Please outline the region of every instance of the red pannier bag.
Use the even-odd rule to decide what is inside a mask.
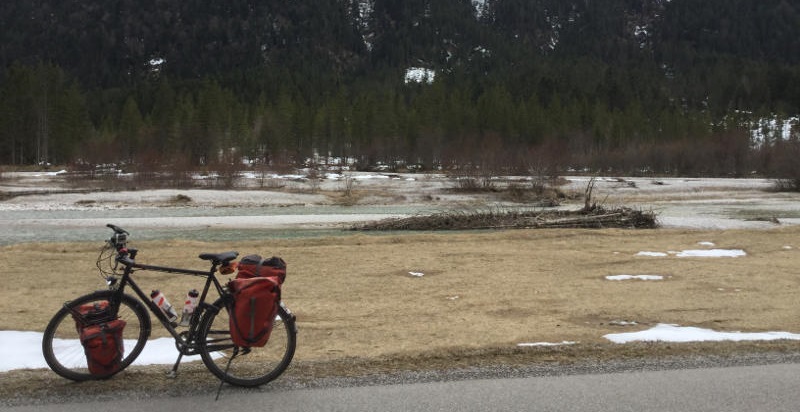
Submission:
[[[231,338],[235,345],[242,347],[263,347],[269,339],[277,313],[280,299],[280,285],[274,278],[260,277],[231,280],[228,285],[234,297],[230,320],[230,328]]]
[[[87,360],[89,372],[94,375],[109,375],[119,370],[124,351],[123,335],[123,330],[126,324],[125,320],[117,319],[109,322],[85,326],[80,329],[80,341],[84,348]]]
[[[281,257],[272,257],[268,259],[262,259],[261,255],[254,254],[242,258],[237,265],[238,272],[236,278],[239,279],[247,279],[255,277],[274,277],[279,284],[283,284],[286,276],[286,263]]]

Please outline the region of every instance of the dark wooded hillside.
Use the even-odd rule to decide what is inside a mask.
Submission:
[[[754,119],[788,119],[800,113],[800,2],[793,0],[492,0],[474,4],[471,0],[42,0],[10,0],[0,8],[0,163],[16,165],[48,162],[81,164],[120,163],[143,169],[171,166],[230,165],[242,156],[270,164],[297,165],[316,155],[353,158],[362,169],[380,164],[447,168],[454,164],[554,173],[572,168],[606,169],[624,173],[651,173],[741,175],[753,171],[784,176],[797,142],[769,138],[755,146],[750,134]],[[436,73],[430,83],[405,82],[404,75],[411,66]]]

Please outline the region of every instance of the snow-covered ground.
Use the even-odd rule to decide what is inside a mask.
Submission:
[[[0,331],[0,340],[3,344],[3,350],[7,353],[11,353],[15,355],[0,357],[0,372],[18,369],[48,368],[42,353],[42,332]],[[178,356],[173,338],[160,338],[148,341],[144,349],[135,361],[133,365],[174,364]],[[182,357],[182,362],[200,361],[200,355]],[[135,341],[126,341],[124,346],[133,346]]]
[[[670,324],[658,324],[652,328],[642,331],[610,334],[604,335],[604,338],[614,343],[622,344],[634,342],[675,342],[679,343],[721,341],[760,341],[783,340],[800,340],[800,334],[784,332],[757,332],[753,333],[733,332],[723,332],[694,327],[686,327]],[[542,342],[520,343],[516,346],[523,347],[553,346],[572,345],[579,343],[571,341],[561,342]]]
[[[682,327],[677,325],[665,324],[659,324],[647,330],[635,332],[608,334],[603,337],[615,343],[625,343],[639,341],[684,342],[713,341],[762,341],[786,339],[787,340],[800,340],[800,334],[784,332],[764,332],[754,333],[732,332],[722,332],[694,327]]]

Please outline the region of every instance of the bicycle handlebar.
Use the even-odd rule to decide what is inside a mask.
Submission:
[[[130,233],[125,230],[115,225],[109,223],[109,224],[105,225],[113,230],[114,230],[115,234],[123,234],[127,235]]]
[[[126,248],[129,232],[115,225],[109,223],[106,226],[114,231],[114,233],[108,241],[109,244],[119,251],[121,251]]]

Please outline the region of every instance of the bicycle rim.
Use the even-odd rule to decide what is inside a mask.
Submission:
[[[73,314],[78,306],[103,302],[113,302],[115,298],[115,292],[109,291],[99,291],[76,299],[65,304],[56,314],[49,323],[44,333],[42,344],[43,355],[50,368],[60,376],[76,381],[82,381],[108,378],[129,366],[141,352],[150,333],[150,318],[144,306],[137,300],[127,295],[122,295],[116,317],[125,321],[125,326],[122,332],[123,344],[124,349],[119,368],[113,371],[100,373],[90,373],[85,350],[80,341],[78,328]]]
[[[200,330],[198,346],[204,363],[213,374],[223,381],[238,386],[256,386],[264,384],[277,378],[289,366],[294,354],[296,343],[296,332],[294,319],[284,308],[280,306],[269,340],[265,346],[246,349],[236,347],[230,339],[229,312],[219,299],[211,309],[204,312]]]

